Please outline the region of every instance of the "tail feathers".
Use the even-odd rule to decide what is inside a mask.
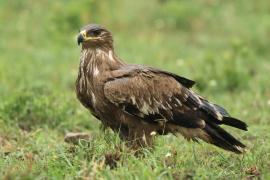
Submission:
[[[204,100],[201,109],[205,112],[209,119],[217,124],[224,124],[240,129],[247,131],[247,124],[242,121],[232,117],[230,117],[229,113],[222,107],[218,105],[207,102],[209,101]]]
[[[207,142],[215,145],[226,150],[234,152],[239,154],[244,152],[245,146],[244,144],[243,144],[227,132],[223,129],[217,125],[213,124],[206,124],[204,131],[205,131],[207,135],[207,139],[203,138],[202,139]]]
[[[247,131],[247,124],[242,121],[239,120],[231,117],[223,117],[222,122],[222,124],[224,124],[240,129]]]

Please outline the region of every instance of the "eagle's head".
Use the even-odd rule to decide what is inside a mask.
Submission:
[[[113,41],[112,34],[102,26],[101,25],[93,24],[89,24],[80,29],[80,31],[77,38],[78,45],[80,45],[82,42],[82,48],[103,48],[101,47],[108,48],[113,48]]]

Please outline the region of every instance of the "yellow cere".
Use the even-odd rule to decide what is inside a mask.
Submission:
[[[86,30],[84,30],[80,32],[80,35],[81,33],[85,41],[93,39],[96,39],[94,37],[90,37],[90,35],[88,38]]]

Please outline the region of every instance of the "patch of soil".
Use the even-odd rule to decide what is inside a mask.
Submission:
[[[245,171],[246,173],[246,174],[250,175],[246,178],[247,180],[252,179],[260,178],[261,174],[257,167],[255,166],[249,168]]]
[[[112,169],[116,168],[117,166],[117,162],[120,161],[121,157],[120,153],[116,152],[114,153],[107,153],[103,156],[105,156],[105,164],[107,165]]]

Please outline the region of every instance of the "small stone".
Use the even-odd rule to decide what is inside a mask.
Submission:
[[[79,140],[89,140],[90,138],[90,134],[86,133],[77,133],[71,132],[66,134],[64,139],[65,141],[65,142],[74,144],[78,144]]]

